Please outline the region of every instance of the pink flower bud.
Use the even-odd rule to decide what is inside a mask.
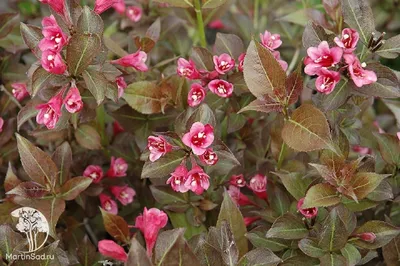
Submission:
[[[125,88],[126,90],[127,85],[123,76],[121,76],[117,78],[116,81],[118,89],[118,98],[121,98],[123,96],[124,92]]]
[[[353,151],[359,153],[359,154],[364,155],[371,154],[372,152],[372,150],[370,148],[361,146],[359,145],[353,145],[352,148]]]
[[[400,142],[400,132],[397,132],[397,136]]]
[[[67,35],[65,34],[64,33],[57,23],[54,16],[52,15],[48,17],[43,18],[42,23],[43,26],[42,33],[44,37],[39,43],[39,49],[42,51],[50,50],[54,52],[60,52],[66,43],[67,43],[68,39]]]
[[[3,130],[4,122],[4,119],[0,117],[0,134]]]
[[[260,32],[260,37],[262,45],[268,49],[272,51],[280,47],[282,43],[281,39],[279,34],[272,34],[268,31],[265,31],[264,34],[261,34]]]
[[[158,234],[160,229],[166,226],[168,219],[166,213],[158,209],[154,208],[148,210],[145,206],[143,214],[138,216],[135,221],[135,227],[139,229],[143,233],[146,243],[147,253],[150,258],[152,255],[152,251],[156,242]]]
[[[374,71],[366,70],[363,68],[367,65],[365,63],[361,64],[358,58],[353,54],[346,54],[342,57],[344,57],[346,64],[348,64],[348,70],[350,74],[351,78],[356,86],[359,87],[373,83],[377,81],[377,77]]]
[[[116,202],[110,198],[111,197],[103,193],[99,195],[100,203],[101,203],[101,207],[106,211],[112,214],[116,215],[118,212],[118,207]]]
[[[317,216],[318,212],[318,208],[311,208],[303,209],[302,206],[304,202],[304,198],[301,198],[298,202],[297,207],[298,211],[305,217],[308,218],[312,218],[316,216]]]
[[[198,79],[200,76],[199,72],[196,68],[195,63],[191,60],[188,61],[183,58],[179,58],[177,62],[177,74],[182,77],[184,77],[190,79]]]
[[[88,166],[87,166],[83,173],[83,176],[88,177],[90,177],[93,181],[91,182],[95,183],[99,183],[102,180],[103,176],[103,171],[101,167],[97,165],[90,165]]]
[[[203,154],[199,156],[200,160],[204,163],[211,166],[211,165],[215,165],[218,161],[218,155],[210,148],[208,148]]]
[[[53,129],[61,116],[62,96],[62,94],[64,90],[59,91],[54,97],[49,100],[49,102],[42,104],[40,104],[35,108],[39,110],[39,111],[36,117],[36,120],[38,124],[43,124],[49,129]]]
[[[126,172],[128,168],[128,164],[126,162],[123,158],[119,158],[115,159],[115,157],[111,157],[111,162],[110,169],[107,171],[106,176],[113,178],[114,177],[122,177],[126,176]]]
[[[29,96],[29,92],[28,94],[26,83],[24,83],[16,82],[11,84],[13,96],[19,101],[22,101],[25,97]]]
[[[125,0],[117,0],[116,3],[113,4],[113,7],[116,11],[117,12],[122,15],[124,14],[126,9]]]
[[[62,16],[64,16],[64,9],[65,11],[64,4],[64,0],[39,0],[39,2],[46,4],[48,4],[54,11]]]
[[[186,188],[187,187],[196,194],[199,195],[209,188],[210,183],[209,180],[210,177],[206,174],[202,168],[198,166],[194,166],[188,173],[187,175],[187,179],[185,183]]]
[[[246,180],[244,178],[243,174],[239,174],[241,175],[232,175],[230,179],[230,184],[237,187],[244,187],[246,184]]]
[[[216,29],[216,30],[225,28],[225,26],[223,22],[221,21],[223,20],[217,19],[212,21],[208,24],[208,27],[212,29]]]
[[[356,48],[357,44],[359,40],[359,35],[357,31],[353,29],[349,28],[346,28],[342,30],[341,38],[335,37],[334,41],[339,47],[343,48],[345,54],[346,53],[352,53]]]
[[[148,67],[145,63],[147,59],[147,54],[144,52],[139,50],[133,54],[127,55],[117,60],[110,61],[113,65],[114,64],[120,65],[124,67],[132,67],[139,71],[143,72],[148,71]]]
[[[125,131],[121,124],[117,121],[114,121],[113,126],[113,132],[114,136],[118,135],[120,133]]]
[[[111,192],[114,196],[116,198],[120,201],[121,204],[125,206],[126,205],[133,202],[133,198],[136,194],[135,190],[127,185],[123,186],[111,186],[110,189]]]
[[[230,97],[232,95],[233,91],[233,84],[230,83],[221,79],[215,79],[217,80],[212,80],[208,85],[208,87],[212,93],[216,94],[221,97],[226,98]]]
[[[244,59],[246,55],[246,53],[242,53],[238,58],[239,63],[238,67],[239,71],[243,72]]]
[[[376,236],[373,232],[367,232],[365,233],[361,233],[356,235],[357,237],[366,242],[372,243],[375,242]]]
[[[231,69],[235,67],[235,60],[229,55],[225,53],[218,56],[213,56],[213,61],[215,66],[215,70],[220,74],[223,75],[230,71]]]
[[[188,171],[184,165],[179,165],[174,171],[169,178],[166,183],[171,185],[171,186],[174,191],[183,193],[188,191],[189,189],[190,188],[185,185],[187,178]]]
[[[118,3],[118,0],[96,0],[94,8],[94,12],[98,13],[96,14],[100,14],[102,13],[113,6],[114,4]]]
[[[316,80],[315,84],[317,91],[318,91],[325,94],[330,94],[334,89],[336,85],[340,80],[340,75],[338,72],[327,70],[329,69],[322,68],[319,73],[319,75],[317,79]]]
[[[157,160],[162,156],[163,156],[168,152],[172,150],[172,145],[167,142],[163,136],[156,137],[154,136],[149,136],[148,139],[148,143],[147,148],[149,149],[150,153],[149,159],[151,162],[155,162]]]
[[[248,187],[253,191],[256,196],[262,199],[267,199],[267,192],[266,194],[267,186],[267,177],[260,174],[258,174],[253,177],[250,180]]]
[[[214,135],[213,130],[214,130],[212,126],[208,124],[204,125],[200,122],[195,122],[192,126],[190,130],[190,132],[186,133],[182,138],[182,140],[184,144],[192,149],[194,154],[197,155],[202,155],[206,150],[212,143],[214,140]]]
[[[112,258],[119,261],[126,262],[128,258],[128,256],[125,251],[123,247],[111,240],[102,240],[98,242],[98,248],[100,253],[105,256],[108,257]]]
[[[199,84],[197,83],[195,83],[191,85],[191,88],[188,94],[188,100],[187,98],[188,104],[189,106],[193,107],[197,106],[202,103],[206,96],[206,92],[204,88]]]
[[[249,226],[256,221],[261,219],[261,217],[260,217],[254,216],[256,217],[246,217],[242,218],[244,219],[244,222],[247,228]]]
[[[230,195],[232,199],[238,206],[242,206],[255,205],[247,196],[240,192],[240,188],[237,187],[233,185],[230,185],[227,191],[229,195]]]
[[[304,62],[306,66],[304,70],[306,74],[310,75],[314,75],[319,73],[322,68],[323,67],[327,68],[335,66],[341,59],[343,51],[340,47],[329,48],[329,44],[325,41],[323,41],[316,47],[311,47],[307,49],[308,58],[307,56]]]
[[[82,100],[80,93],[77,87],[76,86],[72,86],[68,92],[64,100],[65,107],[68,112],[72,113],[76,113],[80,111],[83,107],[83,103]]]
[[[127,8],[126,12],[127,16],[131,21],[136,22],[140,21],[143,12],[141,7],[135,6],[131,6]]]
[[[60,53],[56,53],[56,52],[49,50],[45,50],[47,51],[43,51],[41,59],[41,64],[44,69],[48,72],[61,75],[62,74],[64,74],[67,68],[67,67],[62,58]]]

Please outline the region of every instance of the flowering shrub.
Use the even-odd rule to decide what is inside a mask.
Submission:
[[[399,265],[400,219],[399,190],[400,176],[400,73],[399,1],[337,0],[272,1],[248,0],[87,0],[23,0],[5,3],[7,11],[0,14],[1,79],[0,92],[0,256],[6,265],[20,265],[27,262],[11,261],[7,255],[17,253],[26,242],[13,223],[10,213],[22,206],[36,209],[47,219],[49,236],[44,247],[36,252],[55,255],[55,259],[42,265],[93,265],[109,260],[119,265]]]

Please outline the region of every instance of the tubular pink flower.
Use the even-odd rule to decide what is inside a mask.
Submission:
[[[56,52],[49,50],[45,50],[47,51],[43,51],[41,59],[41,64],[44,69],[48,72],[59,75],[64,74],[67,68],[67,67],[62,58],[60,53],[56,53]]]
[[[113,199],[112,201],[111,197],[103,193],[102,192],[99,196],[100,201],[101,205],[102,208],[106,211],[112,214],[116,215],[118,212],[118,208],[117,204]]]
[[[199,72],[196,67],[194,62],[191,60],[187,61],[187,60],[183,58],[179,58],[177,62],[177,73],[179,76],[187,78],[192,80],[200,78],[200,76]]]
[[[90,165],[88,166],[87,166],[83,173],[83,176],[88,177],[90,177],[93,181],[91,182],[95,183],[99,183],[102,180],[103,176],[103,171],[101,167],[97,165]]]
[[[26,83],[16,82],[11,84],[13,96],[19,101],[21,101],[28,96],[29,96],[29,94],[27,90],[27,86]]]
[[[184,193],[188,191],[189,189],[189,187],[185,185],[185,183],[187,179],[188,170],[187,169],[184,165],[179,165],[174,171],[169,178],[166,183],[170,185],[174,191]]]
[[[356,30],[349,28],[344,28],[340,37],[335,37],[334,41],[339,47],[343,48],[344,53],[353,53],[356,48],[357,44],[359,40],[359,34]]]
[[[98,14],[100,14],[104,12],[110,8],[115,4],[118,3],[118,0],[96,0],[94,8],[94,12]]]
[[[365,147],[358,145],[353,145],[352,148],[353,151],[358,153],[362,155],[367,155],[372,153],[372,151],[369,147]]]
[[[221,21],[223,20],[217,19],[212,21],[207,25],[207,26],[212,29],[216,29],[216,30],[225,28],[225,26],[223,22]]]
[[[212,143],[214,141],[214,137],[213,128],[210,124],[204,125],[200,122],[195,122],[192,126],[190,130],[190,132],[186,133],[182,138],[183,143],[187,146],[191,148],[192,148],[194,154],[197,155],[202,155],[206,150]]]
[[[148,148],[150,152],[149,161],[154,162],[159,159],[159,158],[172,150],[172,145],[167,142],[163,136],[155,137],[157,136],[149,136],[148,139],[148,143],[147,148]]]
[[[365,233],[361,233],[356,235],[356,237],[357,237],[362,240],[366,242],[373,243],[375,242],[376,237],[375,233],[371,232],[367,232]]]
[[[224,98],[227,98],[231,96],[233,92],[233,84],[221,79],[215,79],[217,80],[212,80],[208,85],[208,87],[212,93]]]
[[[219,74],[223,75],[230,71],[231,69],[235,67],[235,60],[229,55],[225,53],[218,56],[213,56],[213,60],[215,68],[215,69]]]
[[[83,107],[83,103],[82,100],[80,93],[77,87],[76,86],[72,86],[68,92],[64,100],[64,104],[67,111],[71,113],[76,113],[80,111]]]
[[[54,52],[60,52],[65,45],[66,45],[68,41],[68,37],[62,30],[57,23],[54,16],[52,15],[48,17],[43,18],[42,22],[43,30],[42,28],[42,33],[44,37],[39,43],[39,49],[42,51],[50,50]]]
[[[187,179],[185,183],[186,188],[187,187],[196,194],[199,195],[209,188],[210,183],[209,180],[210,177],[204,172],[202,168],[196,165],[196,166],[191,169],[188,173],[187,175]]]
[[[343,51],[340,47],[336,47],[330,48],[326,41],[322,41],[317,47],[311,47],[307,49],[308,58],[307,56],[304,62],[306,65],[304,72],[309,75],[314,75],[319,73],[322,67],[328,68],[336,65],[341,59]]]
[[[108,177],[114,178],[115,177],[122,177],[126,176],[126,172],[128,168],[128,164],[126,162],[123,158],[119,158],[111,157],[111,161],[110,168],[107,172],[106,175]]]
[[[340,75],[338,72],[327,70],[329,69],[322,68],[319,73],[319,75],[315,83],[316,89],[320,92],[326,94],[330,94],[334,89],[336,85],[340,80]]]
[[[144,52],[139,50],[133,54],[127,55],[117,60],[110,61],[113,65],[114,64],[120,65],[124,67],[132,67],[139,71],[144,72],[148,71],[148,67],[145,63],[147,59],[147,54]]]
[[[246,55],[246,53],[242,53],[238,58],[239,63],[238,68],[239,71],[243,72],[244,59]]]
[[[241,193],[240,188],[236,186],[232,185],[230,185],[227,191],[231,197],[234,202],[239,206],[242,206],[255,205],[245,194]]]
[[[110,189],[111,192],[117,200],[119,200],[122,205],[124,205],[124,206],[133,202],[133,198],[136,194],[135,190],[127,185],[123,186],[111,186]]]
[[[117,12],[122,15],[125,13],[126,9],[125,0],[117,0],[116,3],[114,3],[112,7],[117,11],[115,12]]]
[[[124,92],[125,88],[126,90],[127,85],[123,76],[119,76],[116,80],[117,85],[118,89],[118,98],[121,98],[123,96]]]
[[[136,22],[140,21],[141,17],[142,17],[143,11],[141,7],[137,6],[131,6],[127,8],[126,12],[127,16],[131,21]]]
[[[241,175],[232,175],[229,182],[230,182],[231,185],[238,187],[244,187],[246,184],[246,180],[244,178],[243,174],[239,174]]]
[[[317,216],[318,212],[318,208],[311,208],[303,209],[302,206],[304,202],[304,198],[301,198],[298,202],[297,207],[298,211],[305,217],[308,218],[312,218],[316,216]]]
[[[282,43],[281,39],[279,34],[271,34],[269,31],[265,31],[264,34],[261,34],[260,32],[260,39],[263,46],[272,51],[280,47]]]
[[[267,188],[267,177],[260,174],[258,174],[253,177],[250,180],[248,187],[253,191],[256,196],[262,199],[267,199],[267,192],[266,194]]]
[[[365,63],[361,64],[358,58],[353,54],[346,54],[342,57],[344,57],[345,61],[348,66],[348,70],[352,80],[357,87],[361,87],[365,85],[371,84],[377,81],[377,77],[374,71],[366,70],[362,67],[364,67],[367,65]]]
[[[191,85],[191,88],[188,94],[188,100],[187,98],[188,104],[189,106],[193,107],[197,106],[202,103],[206,96],[206,92],[204,88],[199,84],[197,83],[195,83]]]
[[[219,159],[217,154],[210,148],[208,148],[203,154],[199,156],[200,160],[204,163],[211,166],[216,164],[217,163]]]
[[[37,124],[41,124],[45,125],[48,129],[53,129],[61,116],[62,96],[62,94],[64,90],[62,90],[59,92],[52,98],[46,103],[37,105],[36,108],[39,111],[36,117]]]
[[[64,0],[39,0],[39,2],[46,4],[48,4],[54,11],[62,16],[64,16],[64,12],[65,8],[64,5]]]
[[[111,240],[102,240],[98,242],[98,248],[100,253],[105,256],[108,257],[112,258],[119,261],[126,262],[128,258],[128,256],[123,247]]]

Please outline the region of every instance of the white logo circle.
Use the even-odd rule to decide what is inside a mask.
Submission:
[[[16,229],[20,232],[24,234],[27,240],[27,250],[19,250],[20,252],[29,253],[34,252],[38,250],[43,247],[46,242],[48,238],[49,232],[49,225],[47,220],[43,214],[39,211],[33,208],[27,207],[22,207],[15,210],[11,213],[12,216],[18,218],[18,222],[16,225]]]

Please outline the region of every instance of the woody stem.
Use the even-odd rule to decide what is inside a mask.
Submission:
[[[207,45],[205,33],[204,27],[204,23],[202,13],[201,7],[200,0],[196,0],[194,1],[195,7],[196,16],[197,20],[198,32],[200,38],[200,42],[201,46],[205,48]]]

